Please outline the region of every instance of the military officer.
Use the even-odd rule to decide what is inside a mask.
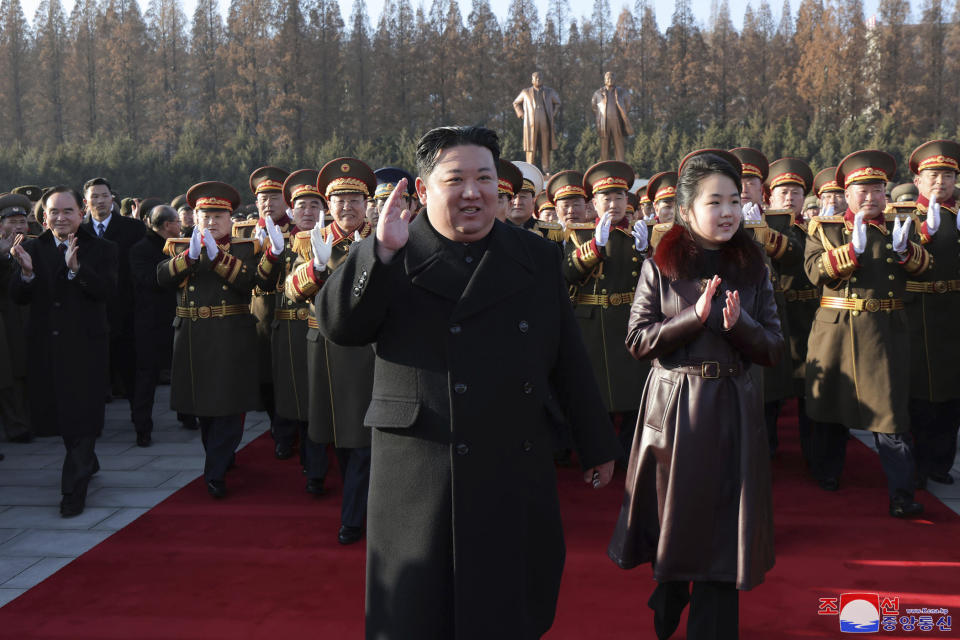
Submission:
[[[562,246],[565,236],[565,232],[563,226],[558,219],[555,205],[549,199],[545,189],[540,191],[535,199],[535,212],[536,223],[534,229],[546,239],[556,243]]]
[[[594,205],[600,216],[593,229],[574,229],[565,246],[564,275],[569,284],[578,287],[575,299],[575,311],[606,406],[612,417],[618,415],[621,422],[620,439],[625,452],[630,450],[643,388],[650,362],[635,360],[624,347],[627,322],[641,263],[646,256],[646,224],[641,221],[632,226],[626,219],[627,190],[636,178],[633,169],[625,163],[617,161],[604,161],[594,165],[584,174],[583,191],[591,193]],[[644,236],[642,242],[634,236],[635,232]]]
[[[0,196],[0,416],[8,441],[24,443],[34,440],[26,404],[27,391],[26,382],[25,313],[25,309],[12,301],[9,294],[10,280],[15,270],[15,261],[9,252],[18,234],[27,236],[28,228],[27,217],[34,204],[24,195],[11,193]]]
[[[906,202],[916,202],[919,195],[918,187],[912,182],[897,185],[891,192],[892,203],[896,204]]]
[[[590,195],[586,190],[584,184],[583,174],[577,171],[566,170],[554,174],[547,183],[546,191],[549,201],[553,202],[556,208],[558,219],[565,230],[564,238],[568,237],[574,229],[574,225],[584,225],[579,228],[593,230],[595,225],[587,217],[587,200]]]
[[[949,473],[957,453],[957,433],[960,422],[960,391],[956,378],[960,356],[960,342],[955,335],[957,319],[960,315],[960,223],[955,188],[960,162],[960,144],[951,140],[935,140],[920,145],[911,155],[909,165],[918,193],[915,199],[921,243],[933,258],[932,266],[924,273],[907,281],[907,313],[911,338],[910,415],[915,442],[916,463],[920,484],[924,486],[927,479],[944,484],[954,484],[954,479]],[[894,202],[898,198],[894,189]]]
[[[519,169],[522,175],[522,182],[520,190],[515,192],[511,208],[506,221],[530,230],[537,230],[537,221],[534,217],[534,201],[536,196],[543,188],[544,181],[542,173],[532,164],[522,161],[513,161],[514,165]]]
[[[26,196],[31,201],[31,207],[39,206],[43,191],[40,187],[33,185],[18,186],[10,191],[12,193]],[[41,234],[44,228],[39,216],[32,216],[28,215],[27,219],[29,236],[35,237]]]
[[[836,182],[844,187],[848,210],[843,216],[819,217],[810,222],[805,252],[805,268],[811,283],[824,289],[810,336],[807,357],[807,412],[812,422],[813,470],[824,488],[828,480],[838,484],[844,461],[848,427],[873,431],[889,487],[889,514],[897,518],[921,514],[923,506],[914,501],[914,461],[909,433],[908,392],[910,382],[908,322],[904,308],[905,283],[930,268],[930,254],[916,242],[910,242],[911,218],[904,216],[883,216],[886,204],[884,185],[895,175],[895,158],[882,151],[866,150],[849,154],[837,167]]]
[[[277,446],[291,449],[298,438],[300,443],[300,459],[307,478],[306,491],[314,495],[323,495],[323,485],[328,465],[325,446],[312,441],[308,436],[309,399],[310,387],[308,382],[307,343],[309,304],[306,300],[293,301],[284,295],[285,282],[298,256],[294,246],[299,233],[311,231],[322,218],[327,207],[325,198],[317,189],[318,170],[304,169],[290,174],[283,184],[283,198],[293,217],[289,231],[285,234],[270,216],[264,217],[268,243],[257,269],[256,287],[263,291],[273,291],[276,298],[274,319],[271,325],[272,373],[276,416],[273,431]]]
[[[496,216],[501,222],[506,222],[512,208],[514,196],[519,193],[523,185],[523,175],[517,166],[511,162],[501,158],[498,162],[498,198]]]
[[[391,167],[383,167],[374,172],[377,179],[377,188],[374,195],[375,213],[371,216],[368,212],[367,220],[372,228],[376,228],[380,213],[387,199],[401,179],[406,178],[408,186],[402,198],[404,205],[409,212],[413,214],[417,205],[415,198],[415,190],[412,186],[414,182],[413,177],[407,172],[402,169]]]
[[[181,237],[191,237],[194,225],[194,214],[193,210],[187,203],[186,194],[181,194],[174,198],[170,204],[177,212],[180,220]]]
[[[674,171],[666,171],[654,175],[647,184],[646,192],[648,199],[652,202],[657,222],[651,230],[650,241],[650,246],[655,249],[660,240],[673,225],[676,194],[676,186],[679,175]]]
[[[204,475],[208,492],[216,499],[226,496],[225,474],[231,464],[242,437],[244,413],[259,408],[256,348],[256,320],[250,311],[250,299],[257,271],[259,243],[256,239],[231,238],[231,213],[240,204],[240,196],[233,187],[221,182],[205,182],[192,186],[187,193],[187,202],[196,211],[198,222],[190,238],[168,239],[163,251],[169,258],[158,264],[157,275],[159,285],[179,291],[175,321],[174,352],[171,379],[171,409],[198,417],[206,456]]]
[[[847,207],[844,195],[844,189],[838,185],[835,178],[836,172],[836,166],[824,168],[814,176],[814,191],[819,199],[820,209],[819,215],[827,217],[835,215],[841,215],[845,212]]]
[[[812,194],[805,197],[803,204],[803,212],[802,214],[805,221],[809,221],[813,217],[819,215],[820,206],[819,199],[816,195]]]
[[[372,396],[374,353],[370,346],[344,347],[325,340],[319,331],[314,308],[308,321],[309,437],[321,445],[334,444],[344,486],[338,542],[351,545],[361,539],[365,517],[370,473],[370,434],[362,422]],[[316,227],[310,232],[300,232],[297,237],[298,259],[293,273],[286,278],[286,295],[293,300],[314,302],[317,293],[331,272],[343,263],[352,245],[370,235],[371,227],[364,217],[365,200],[376,188],[376,176],[366,164],[356,158],[342,157],[329,162],[318,172],[317,189],[329,200],[333,221],[325,227]]]

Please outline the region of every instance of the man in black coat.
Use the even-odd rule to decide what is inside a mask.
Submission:
[[[427,211],[412,222],[400,199],[406,185],[399,183],[381,213],[375,238],[358,244],[318,293],[316,307],[320,329],[331,341],[344,345],[376,344],[375,382],[364,424],[373,428],[368,513],[366,637],[379,639],[524,639],[540,637],[552,626],[565,554],[553,459],[553,424],[567,419],[587,481],[599,487],[609,483],[620,448],[601,398],[558,265],[558,247],[535,234],[496,221],[499,145],[495,132],[478,127],[445,127],[428,132],[419,142],[417,192]]]
[[[89,479],[99,467],[94,450],[96,439],[104,424],[103,382],[107,374],[108,333],[107,302],[115,295],[118,269],[116,245],[99,239],[81,228],[82,202],[80,194],[68,187],[55,187],[44,194],[43,203],[48,229],[37,238],[24,243],[20,234],[11,252],[19,266],[10,283],[11,298],[17,303],[29,305],[30,319],[26,334],[28,354],[27,383],[32,423],[38,436],[62,435],[66,451],[62,474],[61,514],[66,518],[83,512]]]
[[[136,350],[136,376],[133,391],[132,410],[138,445],[147,447],[151,443],[153,426],[152,415],[155,393],[161,370],[170,368],[173,348],[173,324],[176,308],[176,292],[160,287],[157,278],[157,265],[166,259],[163,250],[167,238],[180,238],[180,222],[176,211],[168,205],[158,205],[148,212],[149,227],[144,237],[130,248],[129,256],[131,277],[134,284],[134,318]]]
[[[114,394],[128,397],[131,404],[131,420],[133,411],[133,390],[135,375],[135,348],[133,332],[134,288],[130,273],[129,249],[145,235],[145,226],[137,219],[114,215],[114,201],[109,183],[103,178],[94,178],[85,183],[83,193],[86,211],[82,226],[90,234],[116,244],[118,249],[118,278],[116,295],[108,303],[108,316],[110,328],[109,381]]]

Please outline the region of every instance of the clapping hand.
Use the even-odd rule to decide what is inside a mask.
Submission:
[[[697,316],[701,323],[705,323],[710,313],[712,304],[712,300],[722,280],[717,274],[708,281],[704,290],[697,302],[695,306],[695,311]],[[739,317],[739,302],[738,300],[737,315]]]
[[[216,242],[213,237],[211,230],[206,230],[202,235],[202,241],[206,250],[207,256],[211,261],[215,260],[219,252],[219,249]]]
[[[313,266],[316,271],[324,271],[329,260],[332,254],[333,238],[331,233],[328,238],[324,239],[321,225],[316,225],[310,232],[311,245],[313,254]]]
[[[829,204],[821,210],[818,216],[821,217],[829,217],[834,216],[835,208],[833,204]]]
[[[201,238],[202,234],[200,225],[194,226],[190,240],[188,251],[188,257],[192,260],[196,260],[199,258],[202,246],[202,242]]]
[[[633,226],[632,235],[635,241],[635,247],[636,251],[641,252],[646,250],[648,246],[648,231],[646,223],[642,220],[638,220]]]
[[[941,208],[939,203],[937,202],[936,195],[932,195],[930,199],[927,211],[926,220],[927,233],[932,236],[936,233],[940,225],[941,215]]]
[[[407,178],[403,178],[398,183],[386,201],[380,214],[376,231],[377,255],[381,262],[388,263],[397,252],[405,246],[409,236],[410,211],[403,203],[402,195],[406,193],[407,187]]]
[[[33,270],[32,259],[29,253],[23,248],[22,243],[24,239],[24,234],[17,234],[9,251],[12,257],[17,261],[20,266],[22,275],[29,280],[33,275]]]
[[[853,246],[855,254],[859,256],[863,253],[866,247],[866,224],[864,221],[864,212],[862,211],[856,214],[852,231],[851,242]]]
[[[901,221],[901,216],[897,216],[895,220],[892,235],[892,247],[895,252],[902,256],[907,253],[908,247],[909,236],[912,220],[910,217],[905,217],[905,221]],[[939,212],[936,219],[939,226]],[[929,221],[929,211],[928,209],[928,223]]]
[[[723,329],[730,331],[739,319],[741,310],[740,300],[738,291],[727,291],[726,296],[726,303],[722,312],[723,318]]]
[[[759,206],[751,202],[747,202],[742,208],[743,219],[747,222],[758,222],[762,221],[762,214]]]
[[[598,247],[601,247],[605,246],[608,240],[612,221],[612,215],[609,211],[603,214],[598,223],[595,230],[595,240]]]
[[[284,240],[282,231],[279,228],[274,222],[270,216],[265,217],[266,232],[270,241],[270,250],[273,256],[279,256],[283,253],[284,247]]]
[[[79,269],[78,258],[78,241],[74,233],[68,235],[67,244],[67,248],[64,255],[65,263],[69,270],[76,274]]]

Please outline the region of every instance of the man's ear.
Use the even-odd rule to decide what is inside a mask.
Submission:
[[[420,177],[418,176],[415,181],[415,186],[420,202],[423,206],[427,206],[427,190],[425,181]]]

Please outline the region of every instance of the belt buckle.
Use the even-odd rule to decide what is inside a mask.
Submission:
[[[871,298],[864,301],[864,309],[869,312],[876,312],[880,310],[881,306],[880,300]]]
[[[715,379],[720,377],[720,369],[718,361],[706,361],[701,364],[701,376],[706,379]]]
[[[296,310],[296,316],[298,320],[303,320],[307,319],[308,315],[308,310],[305,308],[300,308]]]
[[[944,293],[948,291],[948,286],[946,282],[941,280],[933,282],[933,290],[937,293]]]
[[[202,306],[197,309],[197,314],[199,318],[206,319],[211,317],[211,308],[208,306]]]
[[[798,298],[798,292],[792,289],[784,290],[784,295],[785,301],[790,302],[795,302]]]
[[[621,304],[622,298],[620,293],[613,293],[615,294],[610,294],[609,299],[609,304],[613,305],[617,305]]]

